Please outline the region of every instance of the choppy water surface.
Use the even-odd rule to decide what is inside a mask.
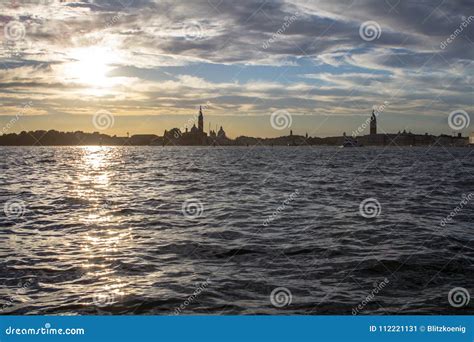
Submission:
[[[473,201],[468,201],[443,228],[440,222],[449,215],[474,188],[474,148],[366,148],[354,149],[295,147],[176,148],[148,147],[13,147],[0,149],[1,204],[8,209],[0,214],[0,294],[1,314],[351,314],[358,305],[360,314],[423,314],[472,313],[473,303],[457,309],[447,301],[450,289],[461,287],[473,293],[474,274],[473,221]],[[375,205],[361,216],[359,205],[368,198],[376,199]]]

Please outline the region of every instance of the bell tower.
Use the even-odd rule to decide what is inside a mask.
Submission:
[[[370,135],[376,135],[377,133],[377,120],[375,115],[375,111],[373,109],[372,114],[370,121]]]
[[[198,124],[198,128],[200,133],[201,133],[205,132],[203,130],[204,125],[203,118],[202,108],[201,105],[199,111]]]

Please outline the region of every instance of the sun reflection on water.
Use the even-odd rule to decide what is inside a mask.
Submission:
[[[90,211],[88,215],[81,220],[86,224],[106,222],[111,220],[109,213],[107,202],[109,195],[109,190],[111,175],[111,160],[115,154],[114,148],[110,147],[90,146],[81,147],[81,156],[76,175],[77,181],[74,195],[87,201],[90,207]]]
[[[85,200],[88,206],[87,214],[81,216],[80,221],[89,228],[82,235],[79,244],[82,256],[87,260],[84,264],[84,269],[88,277],[94,279],[94,285],[87,289],[87,293],[92,293],[93,304],[100,306],[100,302],[105,301],[109,304],[120,300],[122,296],[126,295],[127,281],[119,271],[120,265],[116,262],[123,259],[129,249],[133,247],[133,241],[132,228],[123,227],[120,217],[112,214],[116,209],[114,202],[109,199],[116,198],[115,194],[110,193],[111,183],[115,174],[114,165],[120,158],[118,149],[114,147],[87,146],[81,148],[81,156],[77,162],[81,165],[77,167],[75,195],[80,198]]]
[[[99,169],[106,165],[108,154],[112,151],[113,147],[91,146],[82,146],[83,152],[82,156],[84,161],[85,165],[93,169]]]

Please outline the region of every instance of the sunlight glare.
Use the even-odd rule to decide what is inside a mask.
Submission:
[[[108,87],[112,85],[112,80],[107,76],[108,72],[112,69],[111,64],[115,63],[115,56],[110,49],[98,47],[91,47],[87,48],[81,48],[73,50],[70,54],[73,60],[65,66],[64,74],[67,79],[74,82],[78,82],[87,85],[98,88],[104,87]]]

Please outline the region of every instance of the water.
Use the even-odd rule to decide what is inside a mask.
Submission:
[[[0,199],[8,208],[0,216],[0,294],[2,314],[351,314],[472,314],[473,302],[458,309],[449,304],[448,292],[460,286],[472,293],[474,250],[472,243],[474,198],[460,209],[452,220],[442,227],[441,223],[474,188],[473,148],[372,148],[346,149],[318,147],[234,147],[230,148],[184,147],[13,147],[0,149],[1,188]],[[361,212],[365,215],[379,215],[372,218],[361,215],[359,204],[369,198],[375,199],[375,212]]]

